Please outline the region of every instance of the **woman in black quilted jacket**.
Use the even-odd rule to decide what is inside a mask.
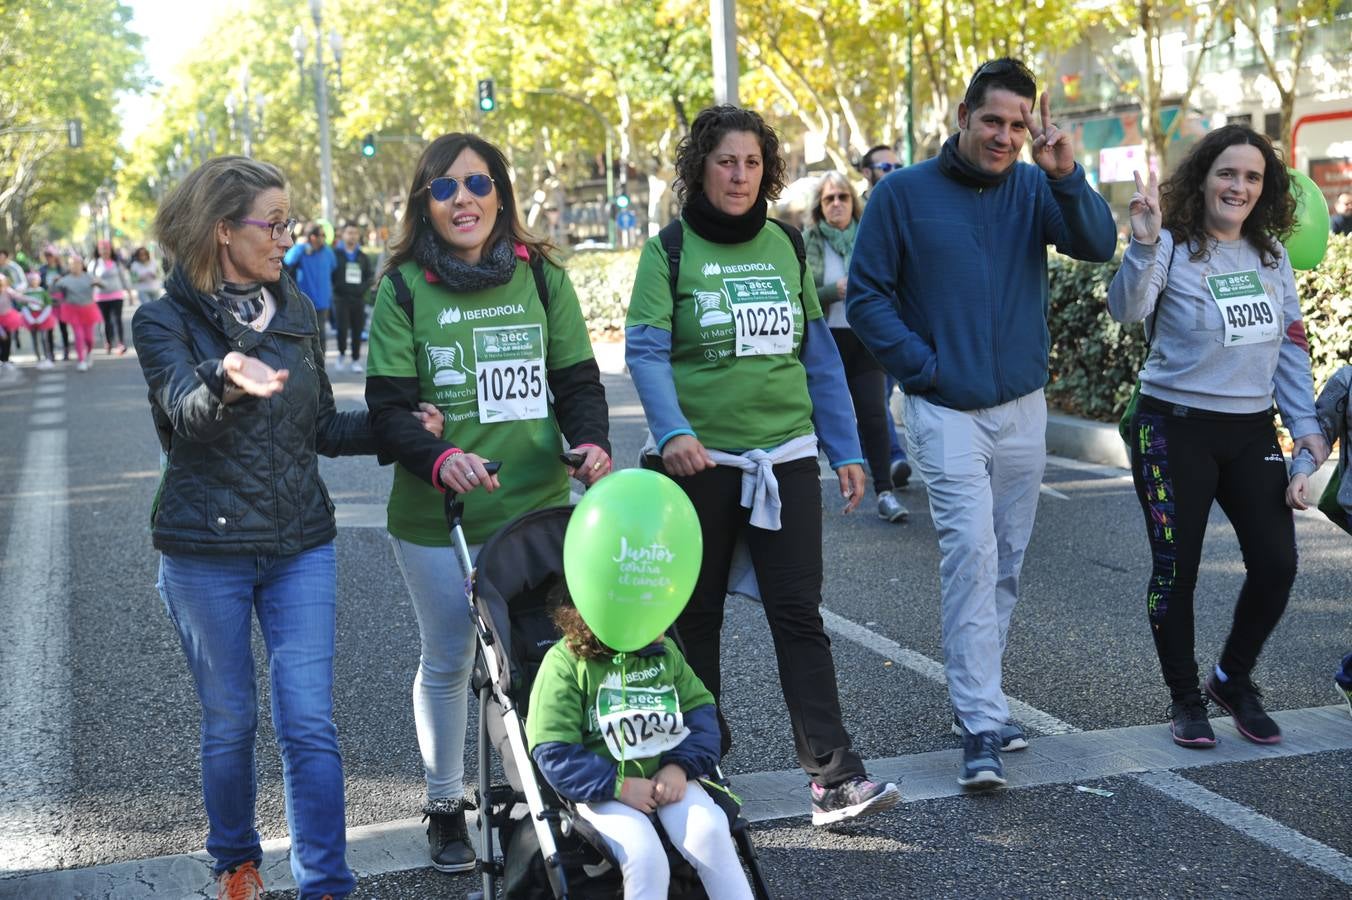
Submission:
[[[345,860],[344,781],[332,711],[336,591],[334,508],[318,472],[317,457],[375,453],[365,411],[337,412],[325,370],[314,306],[281,271],[294,224],[284,178],[275,166],[242,157],[208,160],[167,197],[155,220],[156,239],[173,265],[163,298],[139,307],[133,322],[134,338],[166,464],[152,514],[154,544],[162,553],[157,587],[179,634],[202,706],[201,751],[203,791],[209,826],[207,850],[214,859],[222,896],[260,897],[262,853],[254,823],[257,696],[250,640],[251,618],[256,615],[266,643],[272,689],[272,715],[282,754],[292,866],[300,897],[345,896],[356,884]],[[441,433],[439,412],[429,424]]]

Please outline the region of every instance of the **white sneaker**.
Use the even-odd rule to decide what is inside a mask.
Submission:
[[[53,369],[55,365],[53,361],[48,359],[43,359],[38,362],[36,367],[39,369],[46,370]]]
[[[77,370],[83,372],[89,370],[89,365],[87,361],[80,361],[77,365]]]
[[[345,370],[346,366],[345,358],[339,355],[333,366],[333,371],[337,372],[341,372]]]
[[[361,374],[364,370],[362,364],[358,361],[354,360],[350,366],[350,371],[354,373]]]

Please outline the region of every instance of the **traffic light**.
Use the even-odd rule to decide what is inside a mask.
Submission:
[[[627,208],[630,204],[630,199],[626,193],[619,193],[614,199],[615,206],[622,210]]]
[[[480,111],[487,112],[495,111],[496,105],[494,82],[492,78],[479,80],[477,84],[478,103]]]
[[[374,157],[376,153],[376,144],[374,134],[368,133],[363,140],[361,151],[363,156],[369,158]]]

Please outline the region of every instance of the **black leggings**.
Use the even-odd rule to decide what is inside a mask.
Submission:
[[[890,418],[887,413],[885,393],[885,374],[874,358],[851,329],[832,328],[831,332],[839,350],[853,403],[861,445],[868,463],[876,495],[893,489],[890,471]]]
[[[349,332],[351,336],[351,358],[354,362],[360,359],[361,349],[361,337],[365,324],[365,302],[363,297],[346,297],[335,293],[333,304],[336,320],[338,355],[343,356],[347,351]]]
[[[1219,664],[1227,676],[1249,676],[1264,643],[1275,628],[1287,604],[1296,573],[1297,561],[1293,516],[1284,499],[1288,473],[1269,412],[1241,415],[1216,413],[1180,407],[1143,396],[1131,425],[1133,479],[1144,516],[1154,564],[1147,592],[1147,611],[1164,679],[1174,701],[1199,692],[1195,653],[1193,600],[1208,517],[1213,501],[1218,502],[1234,528],[1243,556],[1246,574]]]
[[[123,300],[116,300],[98,301],[98,306],[103,318],[103,323],[105,343],[111,349],[114,345],[125,345],[123,329],[122,312]]]
[[[10,361],[12,339],[9,333],[0,328],[0,363],[6,363]]]
[[[746,538],[775,648],[782,692],[789,712],[799,764],[815,783],[830,788],[864,772],[863,762],[853,750],[842,721],[834,663],[820,611],[822,578],[822,506],[818,463],[815,457],[774,466],[782,503],[781,530],[771,531],[749,526],[749,510],[740,505],[742,471],[723,465],[689,477],[675,477],[697,510],[703,537],[703,560],[693,596],[676,623],[691,668],[717,700],[721,694],[721,634],[731,558],[739,536]],[[721,719],[725,751],[731,740]],[[649,457],[645,463],[661,470],[659,459]]]

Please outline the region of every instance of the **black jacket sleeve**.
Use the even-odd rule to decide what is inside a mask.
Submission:
[[[608,436],[608,407],[598,367],[594,359],[587,359],[570,366],[548,372],[548,384],[553,395],[555,413],[561,430],[570,447],[582,444],[595,444],[610,454],[611,448]]]
[[[419,407],[419,383],[416,377],[368,376],[365,391],[371,429],[375,437],[379,462],[383,465],[397,462],[429,484],[436,486],[433,480],[433,468],[438,458],[455,446],[431,435],[411,413]]]
[[[316,427],[316,451],[322,455],[333,457],[351,455],[369,455],[377,452],[377,442],[369,424],[369,414],[362,411],[337,412],[334,401],[332,387],[324,366],[324,355],[317,332],[311,339],[311,354],[316,363],[316,372],[319,384],[317,400]],[[323,324],[316,321],[316,328],[323,328]]]

